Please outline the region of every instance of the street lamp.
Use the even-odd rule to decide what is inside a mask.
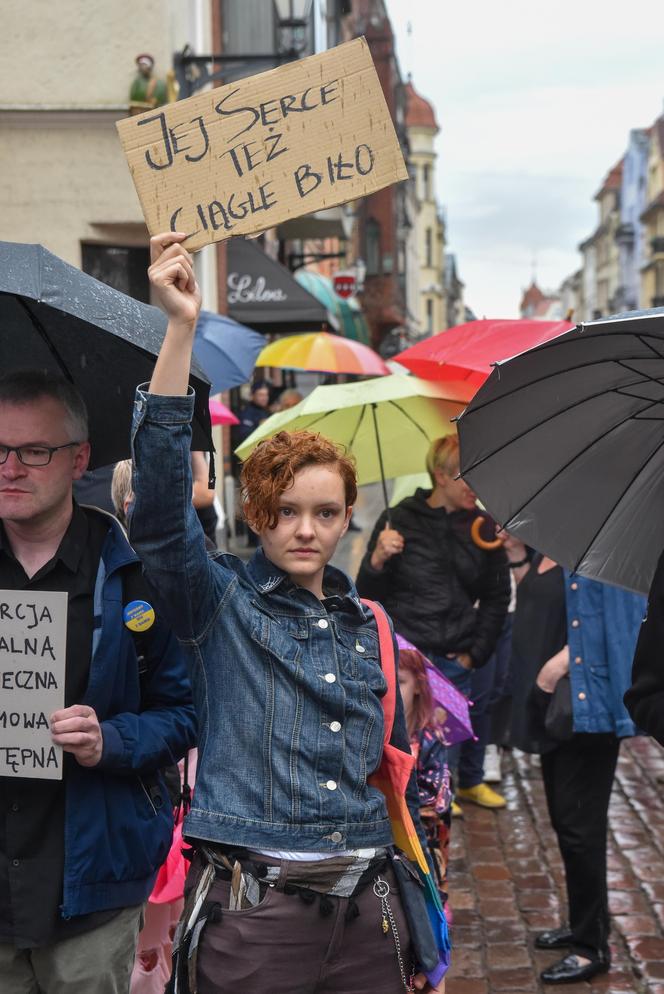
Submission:
[[[230,52],[226,53],[199,55],[193,53],[189,46],[174,54],[173,62],[181,98],[188,97],[207,84],[222,79],[228,80],[228,76],[245,76],[264,68],[299,59],[307,50],[307,33],[310,28],[310,17],[312,0],[273,0],[277,52],[239,54]]]
[[[310,26],[310,15],[312,0],[274,0],[279,52],[289,52],[296,59],[306,48],[306,33]]]

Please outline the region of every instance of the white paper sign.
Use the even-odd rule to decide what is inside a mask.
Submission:
[[[55,711],[64,707],[67,615],[68,594],[64,592],[0,590],[0,776],[48,779],[62,779],[62,749],[53,744],[49,726],[49,717]]]

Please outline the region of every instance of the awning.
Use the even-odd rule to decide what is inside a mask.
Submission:
[[[265,334],[293,333],[324,330],[338,330],[339,322],[334,313],[330,314],[320,301],[296,281],[288,269],[265,254],[255,242],[239,238],[229,240],[227,260],[227,303],[229,316],[239,322]]]
[[[300,269],[295,275],[297,282],[320,301],[326,309],[337,317],[341,333],[348,338],[370,346],[370,332],[359,303],[355,297],[345,299],[339,296],[335,291],[331,280],[319,273]]]

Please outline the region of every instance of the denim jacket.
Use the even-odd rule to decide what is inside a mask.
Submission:
[[[135,405],[133,439],[135,503],[131,514],[130,537],[143,563],[145,575],[188,658],[199,727],[199,754],[193,804],[184,827],[188,837],[270,849],[332,852],[391,843],[391,832],[382,793],[367,784],[367,778],[378,766],[382,755],[383,719],[380,699],[387,689],[380,665],[377,629],[370,613],[365,610],[350,579],[340,571],[327,566],[324,587],[333,597],[329,612],[313,593],[296,585],[259,550],[248,565],[230,554],[206,555],[204,537],[191,501],[190,447],[193,398],[151,395],[139,388]],[[399,749],[410,751],[400,698],[392,740]],[[419,827],[416,781],[411,777],[408,804]]]
[[[619,737],[631,736],[637,733],[623,702],[623,696],[630,685],[632,661],[640,626],[646,610],[646,599],[639,595],[565,571],[566,603],[574,732],[591,733],[612,732]]]

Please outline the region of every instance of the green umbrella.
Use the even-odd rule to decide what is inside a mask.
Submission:
[[[430,443],[436,438],[456,431],[450,420],[461,412],[468,397],[468,386],[462,381],[444,384],[421,380],[415,377],[393,374],[352,383],[318,387],[299,404],[288,410],[275,414],[258,427],[236,450],[238,457],[244,460],[258,443],[282,430],[292,431],[305,430],[315,431],[344,446],[356,458],[359,484],[382,481],[386,507],[388,503],[385,479],[422,471]]]

